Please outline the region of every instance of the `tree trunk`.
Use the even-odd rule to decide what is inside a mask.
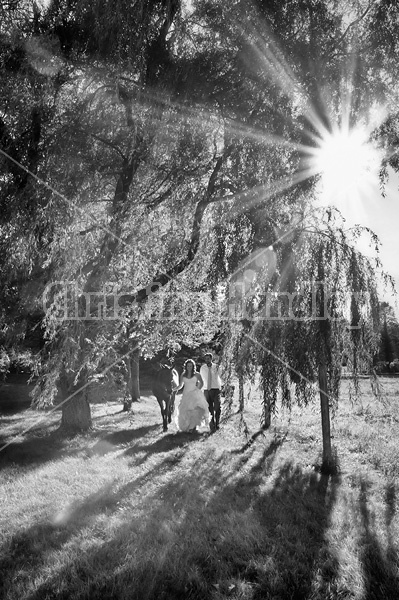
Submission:
[[[244,379],[242,374],[239,374],[238,378],[239,384],[239,410],[240,412],[244,412],[245,405],[244,392]]]
[[[264,396],[263,405],[263,416],[264,416],[262,429],[269,429],[271,425],[271,416],[272,408],[271,404],[270,397],[268,397]]]
[[[70,432],[87,431],[92,427],[92,423],[90,406],[87,397],[86,390],[82,390],[84,391],[77,394],[65,402],[62,406],[62,413],[61,428],[66,431]]]
[[[61,429],[72,433],[82,431],[86,431],[92,427],[91,411],[87,396],[87,387],[80,391],[76,391],[84,385],[84,375],[79,379],[78,383],[74,385],[70,380],[64,371],[60,377],[60,385],[62,397],[62,412]]]
[[[321,472],[325,474],[335,474],[337,468],[336,461],[333,456],[331,442],[330,417],[329,394],[327,372],[327,365],[331,363],[331,355],[329,352],[329,348],[331,340],[331,323],[326,314],[326,300],[324,287],[324,283],[321,283],[317,292],[317,314],[320,339],[320,359],[318,367],[318,380],[320,397],[323,451],[322,458]],[[318,265],[318,282],[324,282],[325,277],[324,266],[324,258],[322,248],[320,251]]]
[[[130,394],[130,399],[129,397],[125,397],[123,405],[123,411],[130,411],[132,402],[137,402],[140,398],[139,371],[139,360],[141,352],[139,348],[137,348],[129,355],[127,359],[128,375],[128,390]]]
[[[78,380],[75,384],[73,377],[73,372],[69,375],[63,370],[60,375],[60,384],[62,400],[62,410],[61,429],[72,433],[80,431],[87,431],[92,426],[90,405],[87,396],[87,387],[83,387],[86,381],[86,374],[82,371]]]
[[[321,409],[322,432],[323,448],[323,454],[321,472],[330,474],[334,472],[336,466],[332,452],[330,424],[330,412],[328,391],[327,384],[327,368],[324,358],[319,365],[319,385]]]
[[[262,411],[263,411],[262,420],[262,429],[266,430],[270,428],[271,424],[272,409],[274,408],[275,404],[275,399],[270,393],[270,389],[269,391],[265,385],[263,388]]]

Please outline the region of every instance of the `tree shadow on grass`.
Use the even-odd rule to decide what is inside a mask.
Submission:
[[[104,455],[115,450],[119,446],[124,446],[144,437],[155,430],[159,429],[159,425],[148,425],[133,429],[125,429],[116,431],[102,436],[88,451],[88,455]]]
[[[183,449],[193,442],[201,441],[205,442],[209,435],[209,433],[194,433],[177,432],[173,433],[168,433],[163,435],[154,441],[149,441],[149,444],[138,443],[129,448],[124,452],[124,456],[133,457],[139,454],[144,454],[140,462],[144,462],[148,457],[154,454],[169,452],[178,449]]]
[[[157,598],[204,600],[227,598],[236,589],[252,600],[270,598],[310,598],[315,574],[322,572],[322,581],[318,583],[321,595],[336,574],[336,564],[330,560],[330,571],[319,568],[328,553],[325,536],[339,483],[339,478],[329,478],[288,463],[272,472],[277,446],[271,445],[260,449],[253,444],[246,453],[235,456],[228,452],[220,453],[216,458],[213,447],[194,458],[191,468],[169,473],[161,462],[164,479],[154,480],[162,471],[147,474],[154,481],[149,493],[141,493],[141,509],[115,529],[108,542],[80,551],[71,563],[63,566],[49,579],[41,584],[26,600],[37,600],[44,597],[77,598],[89,597],[93,600],[109,598],[151,600]],[[131,492],[131,483],[116,494],[119,502]]]
[[[365,589],[364,600],[391,600],[399,598],[398,554],[392,534],[392,521],[395,511],[395,505],[396,489],[393,483],[387,484],[385,491],[385,520],[387,547],[383,547],[375,529],[374,516],[368,505],[368,484],[363,478],[360,482],[359,507],[361,517],[362,531],[360,541]]]
[[[267,523],[267,534],[269,538],[267,554],[272,556],[275,567],[266,569],[262,562],[252,566],[246,575],[259,585],[254,598],[272,597],[277,598],[309,598],[315,591],[315,583],[317,590],[317,597],[322,598],[328,597],[327,593],[338,574],[338,560],[330,553],[325,537],[330,521],[330,516],[335,502],[340,479],[317,474],[311,468],[305,471],[289,462],[281,469],[270,493],[260,493],[255,506],[260,522]],[[319,574],[317,584],[315,580],[315,573]],[[327,562],[328,569],[324,568]]]
[[[150,425],[137,428],[120,430],[104,435],[104,431],[90,431],[81,438],[64,433],[58,428],[49,432],[46,424],[46,429],[42,428],[38,431],[29,432],[22,441],[12,441],[6,445],[0,453],[0,470],[12,465],[31,467],[36,467],[50,461],[78,455],[85,451],[89,456],[98,455],[103,455],[116,450],[118,446],[123,446],[133,441],[144,437],[159,427],[158,425]],[[93,439],[100,437],[92,446]],[[72,443],[76,437],[76,444]],[[3,443],[7,443],[6,438]]]
[[[242,447],[238,449],[232,450],[232,454],[241,454],[248,450],[257,439],[261,436],[266,436],[266,429],[260,429],[250,436],[250,437],[247,441]],[[288,430],[282,435],[275,435],[273,440],[270,445],[268,451],[270,454],[276,451],[278,447],[282,445],[286,439],[288,434]]]
[[[22,572],[29,579],[42,569],[47,569],[49,556],[52,552],[57,553],[66,544],[70,543],[71,538],[78,536],[84,529],[96,522],[97,517],[103,518],[116,513],[121,510],[132,495],[136,495],[139,507],[145,512],[146,506],[146,500],[140,498],[140,492],[144,485],[170,471],[170,457],[165,457],[144,474],[133,478],[129,483],[119,487],[117,478],[109,481],[98,490],[81,501],[72,502],[55,512],[50,520],[38,523],[17,533],[6,543],[0,549],[0,573],[5,575],[0,580],[0,598],[8,598],[15,582]],[[48,586],[45,584],[38,593],[32,596],[38,599],[43,597],[54,598],[70,598],[68,585],[64,595],[55,589],[47,594],[42,591]],[[22,598],[22,594],[17,594],[17,598]],[[25,567],[29,564],[29,573]],[[83,569],[77,569],[83,573]]]
[[[16,441],[3,440],[7,445],[0,451],[0,469],[13,465],[31,467],[40,465],[68,454],[64,449],[65,443],[68,438],[56,430],[48,432],[44,435],[27,435],[22,441],[18,441],[18,436],[16,436]]]

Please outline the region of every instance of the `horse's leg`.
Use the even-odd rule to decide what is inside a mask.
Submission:
[[[163,424],[163,431],[167,431],[167,417],[166,408],[164,408],[164,403],[163,399],[161,399],[157,398],[161,411],[162,420]]]
[[[170,397],[168,397],[165,401],[165,418],[167,423],[169,423],[171,422],[170,413]]]
[[[173,392],[170,398],[168,409],[168,422],[171,423],[172,417],[173,411],[174,413],[175,403],[175,393]]]
[[[163,427],[163,431],[166,432],[167,430],[167,403],[165,400],[165,407],[162,408]]]

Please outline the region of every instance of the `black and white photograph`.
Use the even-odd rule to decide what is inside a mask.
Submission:
[[[399,0],[0,0],[0,600],[399,600],[399,43]]]

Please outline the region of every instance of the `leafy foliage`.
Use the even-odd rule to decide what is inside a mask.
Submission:
[[[372,370],[372,360],[377,348],[378,306],[374,265],[354,248],[351,233],[345,232],[339,222],[339,214],[325,213],[302,222],[294,242],[288,242],[275,252],[277,260],[275,272],[271,278],[268,263],[259,269],[250,286],[244,287],[244,292],[236,301],[235,308],[239,322],[229,329],[230,347],[235,347],[235,356],[239,371],[253,375],[256,369],[260,369],[261,385],[268,410],[275,407],[279,394],[284,405],[290,406],[294,398],[297,402],[306,404],[313,399],[318,388],[318,369],[322,355],[326,355],[328,391],[332,405],[337,402],[342,360],[343,355],[350,356],[351,369],[355,376]]]
[[[1,264],[7,282],[2,303],[4,322],[12,320],[10,305],[39,307],[43,298],[47,344],[42,357],[43,378],[37,386],[37,400],[52,402],[60,376],[69,381],[68,394],[105,372],[120,379],[124,359],[137,345],[145,356],[151,356],[162,347],[211,341],[223,321],[225,356],[240,377],[254,380],[260,370],[266,415],[281,393],[285,403],[309,401],[314,395],[320,361],[327,364],[329,395],[336,401],[342,353],[348,354],[355,374],[364,369],[375,346],[375,266],[354,248],[358,231],[347,232],[334,210],[314,211],[316,180],[303,150],[317,145],[317,123],[330,130],[350,94],[349,121],[368,112],[374,100],[389,92],[390,103],[395,95],[390,84],[397,70],[395,34],[397,12],[388,1],[375,6],[352,2],[349,25],[343,4],[316,0],[233,2],[199,0],[188,5],[175,1],[98,2],[53,0],[46,9],[15,1],[10,18],[0,26],[1,99],[0,146],[4,174],[1,179]],[[395,114],[373,133],[386,146],[398,144]],[[116,318],[108,318],[116,295],[121,299]],[[345,76],[348,56],[357,57],[353,71]],[[397,165],[392,154],[384,167]],[[64,296],[70,281],[74,291]],[[388,32],[387,46],[380,42]],[[344,83],[352,90],[344,94]]]

